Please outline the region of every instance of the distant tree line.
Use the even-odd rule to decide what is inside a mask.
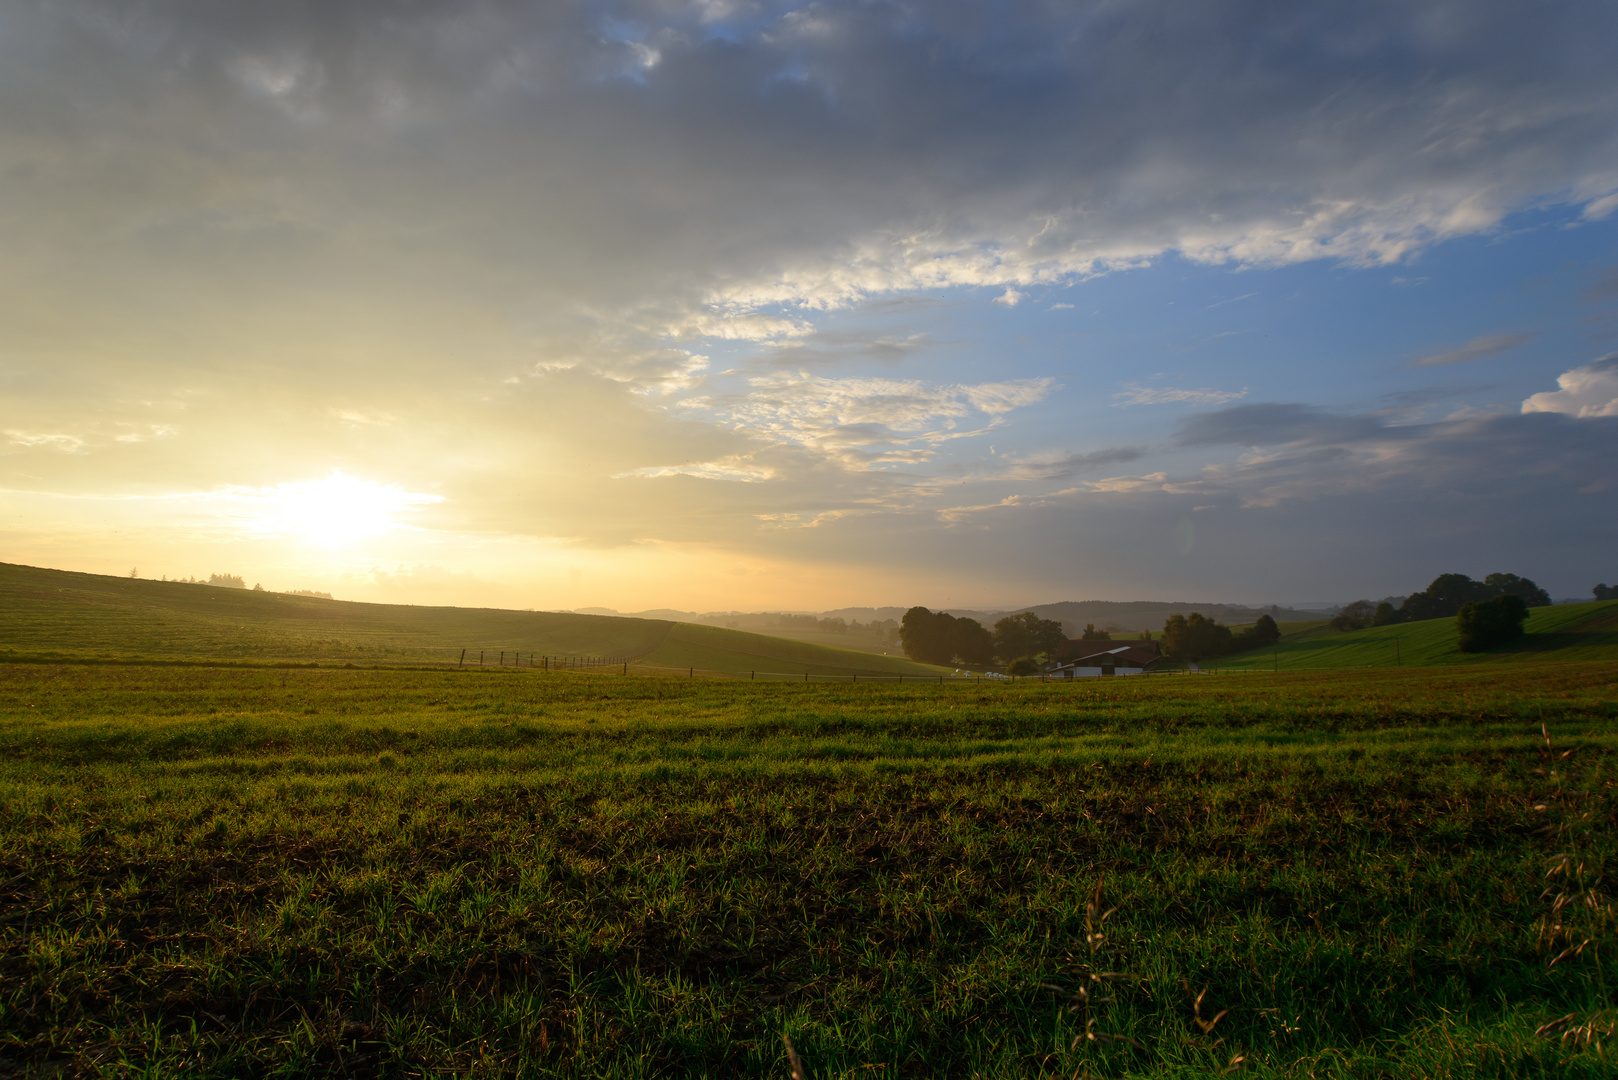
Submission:
[[[1247,651],[1272,645],[1280,638],[1280,630],[1274,619],[1268,614],[1261,615],[1252,626],[1236,631],[1197,612],[1188,615],[1174,614],[1166,620],[1160,642],[1164,655],[1176,659],[1196,661]]]
[[[808,629],[837,634],[870,633],[888,641],[898,629],[899,624],[891,619],[873,620],[863,625],[856,620],[845,620],[841,617],[821,618],[811,614],[770,614],[772,624],[778,627]]]
[[[1618,600],[1618,587],[1609,587],[1604,582],[1593,587],[1592,592],[1594,599],[1598,601]]]
[[[1061,623],[1026,612],[998,620],[992,632],[974,619],[931,610],[918,606],[908,610],[901,621],[899,633],[905,654],[916,661],[948,666],[988,667],[997,659],[1009,665],[1025,660],[1034,661],[1055,652],[1066,639]]]
[[[1500,597],[1513,596],[1521,599],[1524,609],[1552,604],[1549,594],[1529,579],[1506,573],[1491,573],[1480,582],[1460,573],[1448,573],[1438,576],[1424,591],[1407,596],[1397,610],[1388,599],[1374,605],[1369,600],[1359,600],[1344,606],[1330,621],[1331,628],[1342,631],[1455,616],[1468,604],[1483,604]]]

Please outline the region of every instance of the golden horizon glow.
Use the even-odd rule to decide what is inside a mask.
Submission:
[[[295,536],[310,546],[337,551],[409,526],[400,517],[443,500],[441,496],[409,492],[398,486],[350,476],[335,469],[322,480],[288,482],[265,488],[234,491],[230,495],[259,505],[256,511],[241,522],[245,536]]]

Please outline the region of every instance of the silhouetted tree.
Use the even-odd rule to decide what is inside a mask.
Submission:
[[[1513,594],[1504,594],[1482,602],[1468,603],[1462,606],[1456,617],[1459,647],[1462,652],[1479,652],[1508,642],[1524,635],[1523,624],[1528,614],[1528,606],[1520,596]]]
[[[1111,634],[1105,630],[1098,630],[1093,623],[1087,623],[1079,640],[1084,641],[1111,641]]]
[[[919,606],[906,611],[899,632],[905,654],[911,658],[926,663],[948,665],[958,662],[974,666],[986,666],[991,662],[995,643],[988,631],[974,619],[958,618],[944,612],[934,612]]]
[[[1514,574],[1492,573],[1485,577],[1483,584],[1494,596],[1515,595],[1522,599],[1526,607],[1551,606],[1551,599],[1547,591],[1539,587],[1532,581]]]
[[[954,618],[950,633],[955,662],[972,667],[987,667],[994,661],[994,639],[989,630],[973,618]]]
[[[1595,600],[1602,601],[1618,599],[1618,587],[1610,587],[1603,583],[1595,585],[1592,591]]]
[[[1194,660],[1224,655],[1234,650],[1234,638],[1230,629],[1194,611],[1189,616],[1177,614],[1169,617],[1164,626],[1162,640],[1163,654],[1176,659]]]
[[[1396,623],[1401,620],[1398,612],[1389,601],[1385,600],[1378,603],[1371,620],[1371,625],[1379,627]]]
[[[1233,651],[1240,652],[1273,645],[1281,635],[1278,625],[1270,615],[1264,614],[1251,626],[1235,634],[1233,640]]]
[[[1480,583],[1463,574],[1449,573],[1438,576],[1423,592],[1408,596],[1399,612],[1401,622],[1455,616],[1464,604],[1484,602],[1498,596],[1514,595],[1522,599],[1526,607],[1547,606],[1552,602],[1547,592],[1532,581],[1513,574],[1496,573],[1489,575]]]
[[[1059,621],[1040,618],[1031,611],[1003,618],[996,622],[993,635],[995,655],[1008,662],[1025,657],[1032,657],[1053,652],[1067,639]]]
[[[1375,607],[1367,600],[1357,600],[1343,607],[1329,624],[1332,629],[1340,631],[1358,630],[1370,626],[1375,614]]]

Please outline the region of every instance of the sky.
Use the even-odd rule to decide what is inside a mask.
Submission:
[[[806,610],[908,604],[990,609],[1072,599],[1292,602],[1404,595],[1443,573],[1518,572],[1566,598],[1618,577],[1618,6],[1601,2],[946,2],[676,2],[0,0],[0,561],[151,578],[233,573],[271,589],[320,589],[345,599],[550,609]]]

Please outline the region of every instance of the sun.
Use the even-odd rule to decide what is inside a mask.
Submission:
[[[299,536],[307,543],[326,548],[344,548],[404,527],[401,516],[442,500],[440,496],[412,493],[394,485],[386,485],[336,472],[321,480],[285,483],[264,491],[263,522],[275,532]]]

